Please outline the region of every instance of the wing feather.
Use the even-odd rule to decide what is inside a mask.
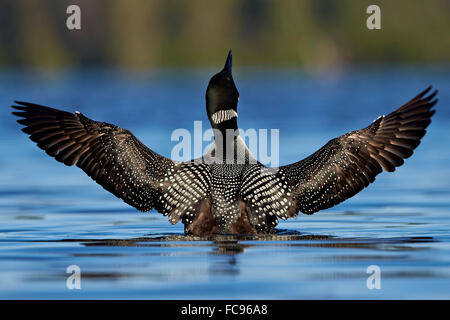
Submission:
[[[21,118],[17,121],[25,127],[21,130],[30,135],[30,139],[48,154],[68,166],[76,165],[104,188],[134,207],[142,211],[148,211],[154,207],[160,212],[169,216],[171,223],[177,223],[185,214],[190,216],[184,220],[192,221],[196,214],[194,207],[198,207],[198,203],[209,196],[209,174],[208,169],[204,164],[190,163],[177,163],[156,153],[145,146],[129,131],[108,123],[91,120],[78,112],[72,113],[26,102],[15,101],[13,108],[18,109],[13,114]]]
[[[366,128],[348,133],[330,141],[326,145],[304,160],[279,168],[281,176],[284,176],[292,192],[296,208],[292,212],[301,212],[309,214],[331,207],[353,196],[374,181],[376,176],[384,170],[390,172],[403,164],[405,159],[410,157],[424,135],[435,111],[431,109],[438,101],[435,97],[438,91],[428,94],[432,87],[429,87],[404,105],[386,116],[381,116]]]

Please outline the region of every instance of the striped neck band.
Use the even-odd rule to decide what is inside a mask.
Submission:
[[[220,110],[214,113],[211,117],[213,123],[218,124],[223,123],[221,122],[227,121],[233,118],[238,116],[237,112],[235,110],[231,109],[228,109],[224,110]]]

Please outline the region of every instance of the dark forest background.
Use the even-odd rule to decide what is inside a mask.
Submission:
[[[99,66],[136,69],[156,67],[191,67],[216,65],[222,63],[227,50],[231,48],[238,54],[237,65],[253,66],[313,68],[340,65],[390,63],[415,64],[440,64],[449,62],[450,52],[450,0],[377,1],[355,0],[281,0],[226,0],[222,1],[200,0],[163,0],[159,1],[127,0],[0,0],[0,67],[30,67],[47,68]],[[80,5],[82,14],[82,30],[70,32],[66,27],[66,8],[71,4]],[[366,7],[375,3],[381,7],[381,30],[367,30],[366,25]]]

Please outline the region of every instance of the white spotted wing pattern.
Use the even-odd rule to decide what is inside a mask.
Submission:
[[[277,168],[267,168],[255,160],[243,163],[219,164],[195,160],[188,162],[175,162],[156,153],[145,146],[129,131],[108,123],[94,121],[77,112],[72,113],[26,102],[16,102],[14,114],[22,118],[17,122],[25,126],[22,130],[48,154],[68,166],[76,165],[104,188],[140,211],[148,211],[153,208],[167,216],[172,224],[182,221],[185,225],[185,230],[197,234],[224,233],[271,233],[278,222],[278,218],[285,219],[296,216],[299,211],[309,214],[331,207],[353,196],[374,181],[376,176],[384,170],[390,172],[401,166],[406,158],[410,157],[424,135],[435,111],[430,109],[438,102],[434,98],[437,92],[427,95],[431,87],[390,114],[380,117],[366,128],[348,133],[331,140],[323,147],[305,159],[295,163]],[[236,137],[235,148],[242,150],[245,160],[254,160],[241,138]],[[216,121],[221,121],[235,115],[219,113]],[[214,154],[214,146],[211,151],[207,156]]]

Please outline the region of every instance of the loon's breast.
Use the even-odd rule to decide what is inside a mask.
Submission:
[[[233,154],[219,155],[217,151],[217,146],[213,145],[209,151],[203,156],[202,160],[209,164],[210,180],[210,199],[207,207],[209,208],[208,221],[214,221],[215,227],[221,233],[235,233],[239,230],[246,232],[254,233],[254,228],[248,223],[248,219],[246,219],[245,206],[240,196],[241,190],[243,173],[249,165],[257,162],[239,135],[234,139],[232,148],[227,149]],[[247,226],[244,228],[238,226],[243,222]],[[198,219],[205,219],[205,215],[199,216]],[[205,224],[205,220],[201,223]]]
[[[210,184],[210,194],[209,199],[205,200],[202,208],[193,223],[185,228],[186,232],[198,235],[216,233],[244,233],[251,234],[265,232],[269,232],[274,229],[278,222],[276,215],[286,214],[292,202],[286,198],[289,193],[289,188],[280,175],[259,163],[253,156],[239,135],[235,140],[235,146],[234,150],[237,155],[232,163],[222,162],[213,162],[219,159],[214,159],[216,147],[214,146],[204,155],[203,160],[209,164]],[[244,159],[244,164],[238,161]]]

